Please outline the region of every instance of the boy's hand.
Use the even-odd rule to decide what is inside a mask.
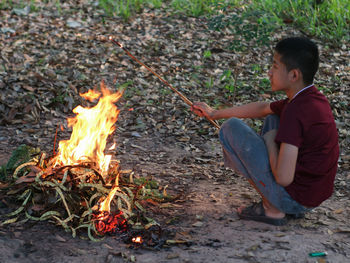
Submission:
[[[208,119],[212,119],[212,114],[213,116],[214,109],[213,109],[205,103],[203,102],[196,102],[192,105],[191,109],[195,114],[201,117],[206,117]]]

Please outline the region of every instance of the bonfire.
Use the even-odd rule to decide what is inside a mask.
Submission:
[[[69,140],[60,141],[56,153],[55,146],[51,157],[41,151],[35,154],[15,169],[11,176],[6,179],[8,183],[7,187],[3,187],[0,191],[6,191],[6,197],[16,201],[19,205],[16,210],[6,215],[8,219],[2,220],[1,225],[13,223],[20,224],[29,220],[36,221],[50,220],[72,233],[73,237],[87,230],[88,237],[93,241],[108,233],[128,233],[130,229],[148,229],[158,225],[157,221],[145,216],[145,211],[138,200],[153,198],[163,202],[168,197],[165,192],[160,193],[158,188],[143,178],[134,178],[133,171],[121,170],[119,160],[114,160],[112,154],[105,154],[106,147],[110,153],[116,145],[108,145],[108,139],[113,134],[119,113],[115,103],[122,97],[122,92],[113,93],[101,82],[101,92],[90,90],[80,96],[91,102],[98,100],[97,104],[91,108],[79,106],[74,109],[75,116],[68,119],[68,127],[73,129]],[[143,240],[141,236],[132,236],[128,238],[133,242],[140,244]]]
[[[137,235],[128,235],[127,240],[136,244],[142,244],[147,236],[159,236],[161,231],[157,222],[147,216],[139,200],[152,200],[160,202],[176,199],[166,194],[166,186],[161,194],[156,182],[134,177],[132,171],[121,170],[118,160],[113,160],[111,154],[105,154],[108,138],[114,131],[119,112],[115,104],[122,96],[122,92],[113,93],[108,90],[102,81],[101,86],[101,92],[90,90],[80,96],[90,101],[99,100],[95,107],[87,108],[78,105],[73,111],[77,116],[68,119],[68,126],[73,129],[70,139],[59,142],[58,150],[56,154],[56,135],[54,142],[54,148],[52,156],[48,156],[44,153],[40,152],[32,159],[34,150],[25,148],[25,162],[14,153],[6,167],[2,169],[4,174],[15,169],[10,177],[5,179],[10,183],[4,187],[0,185],[0,193],[6,190],[6,197],[12,196],[20,202],[20,207],[5,216],[10,219],[0,221],[0,226],[12,223],[23,223],[29,220],[39,221],[52,219],[66,230],[71,232],[74,237],[85,228],[91,240],[97,240],[96,237],[105,235],[107,233],[135,233],[129,230],[141,229],[148,230],[156,226],[156,230],[149,231],[144,237]],[[175,93],[189,106],[194,105],[191,101],[153,70],[135,57],[121,44],[112,37],[107,38],[102,36],[101,41],[109,41],[121,48],[130,57],[154,75]],[[221,128],[215,121],[208,119],[217,129]],[[107,148],[111,151],[116,145],[111,145]],[[148,242],[153,242],[152,238],[148,238]]]

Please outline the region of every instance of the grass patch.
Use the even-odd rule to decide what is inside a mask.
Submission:
[[[206,14],[211,14],[215,9],[215,8],[220,1],[214,0],[172,0],[171,2],[170,0],[170,5],[176,12],[180,12],[185,14],[191,16],[197,17]]]
[[[225,30],[230,32],[230,34],[234,37],[230,44],[229,48],[237,52],[242,52],[248,50],[253,47],[257,46],[270,45],[270,37],[279,25],[278,20],[274,17],[267,15],[263,11],[250,9],[241,9],[234,12],[224,12],[224,8],[222,13],[211,17],[208,21],[209,29],[219,31]]]
[[[101,8],[103,8],[108,15],[121,16],[126,20],[136,13],[141,12],[143,8],[166,8],[175,13],[179,13],[184,14],[190,16],[199,17],[197,16],[212,14],[217,11],[219,7],[230,4],[236,5],[236,4],[241,1],[233,0],[171,0],[99,0],[99,4]]]
[[[102,7],[108,15],[120,16],[127,20],[133,15],[142,11],[144,7],[153,8],[163,8],[168,9],[172,12],[197,17],[202,15],[217,16],[218,12],[223,16],[229,14],[232,24],[241,25],[241,19],[249,18],[252,24],[247,26],[243,31],[247,37],[254,37],[256,33],[266,29],[262,36],[269,34],[274,25],[282,26],[286,23],[291,23],[307,33],[314,36],[329,40],[334,43],[350,40],[349,26],[350,22],[350,0],[326,0],[322,1],[310,0],[245,0],[241,1],[237,0],[99,0],[100,7]],[[233,16],[229,10],[237,9],[239,7],[239,15]],[[260,25],[260,31],[255,30],[256,24]],[[232,32],[235,33],[243,33],[241,32]]]
[[[14,5],[13,1],[9,0],[0,0],[0,10],[4,9],[8,9],[13,7]]]
[[[262,11],[269,14],[279,20],[281,24],[284,23],[292,23],[307,33],[325,39],[327,39],[335,43],[339,41],[349,41],[350,39],[349,29],[350,19],[350,0],[326,0],[322,1],[310,0],[282,0],[278,1],[270,0],[253,0],[249,6],[249,10]],[[315,2],[321,2],[318,4]]]
[[[277,1],[273,0],[98,0],[99,7],[103,9],[107,15],[123,17],[126,20],[138,13],[142,12],[144,8],[163,8],[171,12],[197,17],[202,15],[206,15],[210,17],[229,16],[233,24],[242,25],[241,19],[248,19],[251,24],[248,23],[243,31],[247,38],[256,37],[259,41],[259,36],[253,34],[263,32],[262,36],[269,34],[270,29],[275,25],[282,26],[286,23],[291,23],[303,31],[310,35],[325,39],[335,44],[350,42],[350,32],[349,28],[350,20],[350,0],[281,0]],[[35,6],[41,4],[33,0],[0,0],[0,9],[22,8],[29,5],[32,12],[36,10]],[[53,0],[56,4],[58,9],[60,9],[61,0]],[[257,24],[261,27],[257,32],[256,27]],[[241,34],[242,32],[231,32]],[[264,28],[268,29],[263,33]]]
[[[145,2],[149,2],[150,1],[136,0],[100,0],[98,5],[103,8],[107,15],[112,16],[120,16],[124,18],[126,20],[130,17],[132,13],[137,13],[141,12]]]

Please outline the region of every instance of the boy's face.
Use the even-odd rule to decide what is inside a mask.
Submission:
[[[289,88],[289,75],[286,67],[281,61],[281,56],[279,53],[275,52],[273,58],[273,63],[269,71],[268,70],[268,75],[270,80],[271,86],[272,91],[287,91],[285,90]]]

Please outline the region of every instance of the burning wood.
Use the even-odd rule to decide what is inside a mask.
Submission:
[[[10,219],[3,221],[0,225],[25,222],[29,220],[39,221],[52,219],[75,237],[79,230],[86,228],[90,239],[95,241],[97,236],[101,236],[110,233],[120,233],[125,232],[134,227],[147,229],[158,224],[150,218],[143,216],[144,210],[137,200],[152,198],[152,189],[148,189],[142,179],[138,184],[131,171],[121,171],[118,161],[112,159],[112,154],[104,154],[108,136],[114,132],[114,125],[117,120],[119,111],[114,103],[123,95],[119,92],[111,93],[101,82],[101,92],[91,91],[80,95],[91,101],[100,98],[96,106],[90,108],[76,107],[73,111],[77,116],[68,119],[68,126],[73,128],[70,140],[59,141],[58,153],[48,157],[43,153],[18,166],[9,180],[11,184],[6,189],[6,197],[17,197],[21,204],[18,209],[6,215]],[[142,237],[136,235],[133,243],[142,243]]]
[[[95,227],[98,232],[104,235],[104,234],[109,233],[114,233],[116,232],[121,233],[127,231],[128,228],[127,221],[123,215],[122,211],[111,213],[107,211],[102,211],[95,214],[94,212],[93,216],[93,220],[95,223]]]

